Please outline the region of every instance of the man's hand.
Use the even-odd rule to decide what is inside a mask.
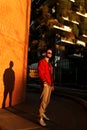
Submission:
[[[48,85],[45,81],[44,86],[45,87],[49,86]]]
[[[54,90],[54,86],[50,86],[46,83],[44,83],[44,87],[49,87],[47,86],[51,87],[51,91],[53,92]]]

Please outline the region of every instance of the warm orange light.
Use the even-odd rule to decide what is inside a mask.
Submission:
[[[5,69],[9,68],[9,62],[12,61],[13,61],[14,65],[12,68],[15,74],[15,83],[12,95],[12,105],[13,105],[17,104],[25,99],[26,87],[26,80],[27,62],[28,42],[29,30],[30,14],[31,0],[20,0],[22,1],[14,0],[2,0],[4,1],[0,1],[0,58],[1,56],[0,65],[0,107],[2,107],[2,105],[4,94],[4,87],[3,76]],[[7,96],[6,101],[6,105],[4,106],[9,106],[9,96]],[[10,87],[11,82],[10,80],[9,85]]]

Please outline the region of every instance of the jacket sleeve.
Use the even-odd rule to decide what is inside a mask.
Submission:
[[[45,73],[45,66],[43,61],[39,61],[38,66],[37,70],[38,68],[38,72],[39,78],[40,78],[42,82],[46,82]]]

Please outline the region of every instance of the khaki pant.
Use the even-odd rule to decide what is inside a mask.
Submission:
[[[39,111],[39,116],[42,117],[43,117],[43,116],[46,111],[46,109],[50,101],[51,91],[51,86],[47,85],[48,86],[43,87],[43,90],[40,98],[41,100]]]

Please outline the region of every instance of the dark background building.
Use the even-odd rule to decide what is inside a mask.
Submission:
[[[38,61],[42,56],[47,46],[53,47],[52,48],[54,53],[52,62],[54,67],[54,71],[55,83],[56,84],[64,86],[68,85],[72,87],[81,88],[85,88],[86,90],[87,82],[87,5],[87,0],[52,0],[54,1],[48,0],[32,0],[31,18],[30,31],[30,37],[29,54],[28,59],[29,57],[29,62],[28,64],[29,66],[34,63],[37,63]]]

